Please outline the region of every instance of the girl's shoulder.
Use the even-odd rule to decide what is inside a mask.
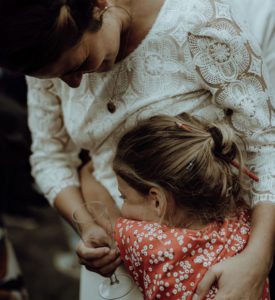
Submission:
[[[223,223],[214,222],[207,225],[203,228],[199,230],[195,230],[186,228],[169,227],[160,223],[143,221],[132,220],[123,218],[119,219],[116,225],[116,237],[121,240],[124,245],[135,243],[140,248],[150,245],[151,249],[162,247],[171,247],[175,245],[180,246],[183,248],[186,247],[183,252],[191,251],[198,247],[205,248],[208,244],[225,245],[231,238],[233,233],[238,239],[243,241],[242,244],[246,244],[249,236],[250,228],[250,210],[244,207],[240,207],[237,211],[226,218]]]

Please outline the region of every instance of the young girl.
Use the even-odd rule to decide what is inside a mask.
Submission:
[[[242,167],[242,157],[237,138],[229,127],[222,123],[204,123],[186,114],[177,117],[157,116],[143,121],[120,139],[113,165],[118,178],[119,188],[124,201],[121,212],[123,217],[117,221],[115,237],[118,244],[123,261],[142,292],[145,299],[192,299],[198,284],[209,267],[242,251],[248,242],[250,226],[250,209],[241,196],[241,190],[249,185],[245,181],[246,174],[258,181],[256,176]],[[214,299],[219,286],[213,286],[205,299]],[[261,299],[270,299],[267,281]]]

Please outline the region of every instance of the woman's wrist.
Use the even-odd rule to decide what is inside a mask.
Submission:
[[[247,246],[241,254],[243,254],[245,258],[246,257],[248,265],[249,264],[251,264],[252,272],[253,270],[257,273],[267,277],[271,269],[273,262],[273,257],[272,252],[268,246],[262,245],[258,242],[258,243],[250,241]]]
[[[272,266],[274,255],[275,233],[275,205],[270,203],[263,202],[254,207],[252,212],[251,227],[251,231],[249,240],[247,246],[244,250],[245,255],[251,258],[251,262],[257,263],[258,267],[261,269],[266,269],[268,273]]]
[[[55,197],[54,205],[63,218],[67,221],[74,227],[74,223],[72,217],[73,213],[79,206],[83,204],[84,201],[79,187],[75,186],[71,186],[64,189],[58,194],[56,198]]]

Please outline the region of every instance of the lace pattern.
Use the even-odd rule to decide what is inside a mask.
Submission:
[[[33,137],[33,154],[31,158],[33,174],[42,190],[52,202],[59,191],[66,186],[79,184],[76,169],[78,163],[77,154],[80,148],[89,149],[96,167],[96,177],[114,196],[116,183],[111,165],[116,145],[122,134],[136,124],[138,120],[162,113],[174,115],[184,111],[212,120],[224,120],[236,131],[245,136],[249,152],[248,168],[252,168],[260,178],[260,182],[254,184],[251,194],[255,203],[268,200],[275,203],[275,159],[266,161],[268,157],[274,156],[274,142],[275,138],[274,123],[275,102],[270,96],[268,72],[261,56],[261,50],[242,22],[232,12],[229,0],[166,0],[151,30],[135,51],[108,72],[99,74],[85,74],[80,88],[71,89],[58,79],[50,80],[40,80],[28,77],[29,91],[29,122]],[[114,114],[110,114],[105,107],[114,87],[113,79],[119,71],[115,95],[117,110]]]

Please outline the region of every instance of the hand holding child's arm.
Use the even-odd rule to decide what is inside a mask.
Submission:
[[[275,232],[275,204],[263,203],[258,205],[253,209],[251,234],[248,245],[244,251],[236,256],[226,260],[214,266],[207,272],[197,288],[196,293],[192,300],[199,300],[204,299],[212,285],[217,282],[219,290],[214,300],[220,300],[224,299],[231,300],[259,300],[262,294],[264,283],[272,265],[274,252]]]
[[[118,255],[118,249],[110,249],[110,245],[111,243],[110,238],[102,228],[96,225],[89,229],[89,232],[84,233],[89,236],[93,238],[91,238],[88,245],[81,240],[79,242],[76,248],[76,252],[79,258],[79,263],[86,266],[84,267],[89,270],[100,274],[104,276],[111,276],[115,270],[121,263],[121,259]]]

